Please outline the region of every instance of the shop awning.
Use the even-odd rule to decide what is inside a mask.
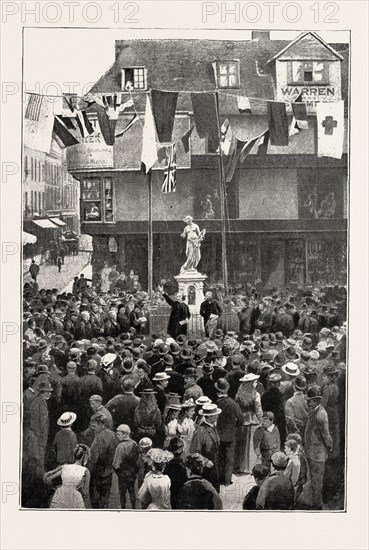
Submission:
[[[22,243],[23,245],[32,244],[36,243],[37,239],[37,237],[36,236],[31,234],[24,231],[22,231]]]
[[[49,219],[42,219],[36,220],[34,219],[31,221],[43,229],[56,229],[58,226],[55,224]]]
[[[65,226],[66,224],[59,218],[50,218],[51,221],[58,226]]]

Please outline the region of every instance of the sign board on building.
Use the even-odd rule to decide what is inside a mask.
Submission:
[[[94,133],[84,138],[82,138],[80,143],[67,148],[67,152],[66,156],[67,160],[68,171],[99,169],[109,169],[114,168],[114,163],[113,146],[106,145],[104,138],[102,134],[97,120],[91,120],[95,129]]]

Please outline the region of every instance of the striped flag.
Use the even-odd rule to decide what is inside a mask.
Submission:
[[[139,119],[137,114],[136,113],[121,132],[115,135],[116,139],[118,137],[122,137],[134,124],[134,123],[138,121]]]
[[[176,144],[171,144],[173,145],[168,146],[166,152],[166,164],[164,174],[164,181],[162,187],[162,192],[164,193],[175,192],[176,186],[176,167],[177,169],[176,160]]]
[[[60,147],[67,147],[78,144],[79,142],[71,132],[70,123],[70,119],[67,117],[59,116],[55,116],[54,121],[53,132],[53,136],[55,140],[56,140]],[[69,123],[65,121],[68,119]]]
[[[94,129],[89,119],[88,118],[86,111],[82,110],[81,111],[77,110],[76,113],[77,117],[76,118],[79,130],[80,130],[81,137],[84,138],[93,133]]]
[[[228,119],[227,119],[222,123],[220,134],[221,132],[220,141],[220,147],[223,153],[228,156],[229,154],[233,152],[232,147],[233,133]]]
[[[42,104],[43,98],[43,96],[34,94],[30,94],[25,114],[25,118],[29,120],[38,121],[39,121]]]

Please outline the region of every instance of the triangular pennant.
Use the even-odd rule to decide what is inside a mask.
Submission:
[[[145,119],[143,131],[142,151],[141,158],[141,162],[144,166],[144,172],[147,174],[157,160],[156,133],[155,128],[155,124],[152,112],[151,104],[149,95],[147,94],[146,98]]]

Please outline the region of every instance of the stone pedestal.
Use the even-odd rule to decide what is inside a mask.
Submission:
[[[207,276],[202,274],[196,270],[194,271],[185,271],[179,275],[174,276],[178,283],[179,291],[182,295],[186,296],[186,302],[190,310],[191,314],[198,314],[200,310],[200,304],[204,301],[203,282],[206,280]]]

